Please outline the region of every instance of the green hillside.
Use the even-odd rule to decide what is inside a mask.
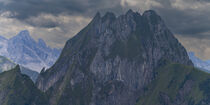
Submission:
[[[0,56],[0,73],[6,71],[13,69],[17,64],[16,64],[7,58],[3,56]],[[34,71],[22,66],[20,66],[21,72],[23,74],[27,75],[31,78],[34,83],[35,83],[37,78],[39,74],[38,72]]]
[[[145,88],[145,94],[141,97],[139,99],[137,104],[135,105],[207,105],[209,104],[206,104],[210,102],[210,75],[195,68],[179,64],[171,64],[164,67],[158,69],[157,72],[156,78],[149,86]]]
[[[0,74],[0,105],[48,105],[46,99],[44,95],[41,91],[36,88],[34,84],[28,76],[21,74],[21,72],[19,66],[16,66],[15,68],[9,71],[4,72]]]

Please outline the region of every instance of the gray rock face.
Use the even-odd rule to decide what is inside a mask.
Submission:
[[[155,75],[155,69],[163,64],[162,61],[173,62],[188,65],[193,65],[189,59],[185,48],[182,46],[165,25],[163,21],[155,12],[150,10],[141,15],[130,10],[124,15],[117,17],[112,13],[108,13],[104,16],[102,18],[98,12],[91,23],[75,36],[67,42],[60,57],[53,67],[44,72],[41,73],[36,83],[39,89],[49,94],[50,98],[50,103],[53,105],[134,105],[137,99],[144,91],[144,87],[154,79]]]

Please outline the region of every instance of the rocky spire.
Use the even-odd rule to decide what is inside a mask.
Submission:
[[[131,9],[125,14],[117,17],[112,13],[107,13],[102,18],[98,12],[92,22],[93,24],[87,26],[73,38],[69,40],[60,57],[53,67],[42,73],[37,81],[37,87],[43,91],[47,91],[49,93],[53,93],[48,97],[51,99],[60,99],[55,102],[54,100],[51,104],[58,104],[66,105],[64,99],[73,100],[67,105],[74,105],[78,102],[82,102],[87,103],[87,105],[93,104],[94,105],[134,105],[139,95],[143,90],[154,78],[156,68],[161,67],[160,62],[168,60],[166,61],[188,65],[192,65],[192,63],[189,59],[185,49],[173,35],[165,25],[156,25],[160,23],[164,24],[159,16],[153,11],[146,11],[142,16],[138,13],[134,13]],[[62,94],[57,95],[53,94],[58,92]],[[78,89],[80,89],[78,93]]]

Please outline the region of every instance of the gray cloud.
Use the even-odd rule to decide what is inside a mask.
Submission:
[[[0,0],[0,11],[4,11],[2,12],[9,11],[12,15],[8,17],[11,18],[15,18],[33,26],[40,27],[53,28],[58,26],[59,24],[55,21],[44,19],[42,18],[34,20],[28,20],[32,17],[39,17],[40,14],[50,14],[56,16],[60,16],[58,15],[63,14],[73,16],[82,16],[87,17],[89,18],[94,16],[97,11],[103,12],[112,11],[116,13],[122,13],[123,9],[121,5],[121,0],[6,0]]]
[[[209,3],[205,4],[207,3],[200,2],[198,2],[202,0],[187,0],[183,3],[184,2],[177,3],[174,7],[173,4],[175,2],[171,2],[170,0],[167,1],[159,0],[159,2],[167,2],[165,3],[161,3],[164,5],[161,7],[153,7],[151,8],[155,10],[163,17],[167,24],[175,34],[179,34],[189,36],[196,37],[201,36],[199,37],[207,36],[203,34],[205,34],[210,31],[210,26],[209,21],[210,23],[210,16],[209,18],[210,10],[209,12],[210,7]],[[187,7],[188,5],[192,7]],[[175,0],[178,1],[182,1],[180,0]],[[210,38],[210,33],[209,36]],[[205,2],[207,2],[206,0]],[[203,7],[200,7],[201,6]]]
[[[65,41],[73,36],[86,25],[87,25],[96,12],[99,11],[103,14],[108,11],[111,11],[120,14],[124,11],[124,9],[121,4],[121,0],[66,0],[0,0],[0,16],[4,21],[0,21],[0,24],[6,24],[0,26],[0,34],[5,35],[3,36],[9,37],[13,36],[23,29],[25,28],[31,32],[33,37],[37,39],[41,37],[46,40],[45,41],[52,46],[58,47],[62,47],[65,43]],[[12,32],[11,30],[12,27]]]
[[[210,11],[210,1],[208,0],[158,0],[157,2],[161,3],[162,6],[156,7],[158,6],[151,6],[151,9],[153,9],[157,11],[165,21],[166,24],[177,37],[180,41],[186,48],[188,51],[192,51],[196,53],[197,56],[203,59],[210,59],[210,15],[209,17]]]
[[[10,0],[10,2],[8,3],[1,3],[1,7],[0,9],[4,11],[12,11],[10,12],[15,13],[17,14],[13,17],[20,19],[24,19],[28,18],[32,16],[36,16],[42,13],[48,13],[56,15],[58,15],[61,13],[66,13],[72,15],[83,15],[90,16],[94,15],[96,11],[106,11],[111,9],[114,10],[118,11],[121,9],[120,0],[78,0]]]
[[[58,27],[59,25],[60,24],[56,21],[50,20],[50,19],[36,20],[39,18],[32,20],[34,19],[28,19],[24,22],[26,22],[31,25],[35,27],[39,27],[50,28]]]
[[[0,24],[7,24],[0,27],[0,34],[3,34],[11,36],[11,30],[17,33],[23,28],[30,30],[34,38],[42,38],[46,40],[49,44],[53,46],[57,46],[62,47],[65,41],[69,38],[73,36],[90,21],[97,11],[100,11],[102,14],[108,11],[112,11],[118,15],[126,12],[130,8],[142,12],[148,9],[152,9],[158,12],[165,21],[167,25],[171,30],[179,39],[189,51],[193,51],[197,53],[200,57],[204,58],[206,57],[210,58],[207,54],[210,53],[210,23],[210,0],[0,0],[0,20]],[[12,29],[7,29],[8,27],[12,27]],[[201,52],[205,50],[205,54]]]
[[[210,44],[210,40],[208,39],[206,39],[202,38],[204,39],[199,39],[192,37],[185,37],[178,35],[175,36],[182,42],[182,43],[185,47],[189,51],[195,52],[196,56],[197,56],[202,59],[205,60],[209,60],[210,56],[210,46],[209,48]]]

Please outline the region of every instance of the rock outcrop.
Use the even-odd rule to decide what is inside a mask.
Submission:
[[[117,17],[112,13],[108,12],[102,17],[98,12],[88,26],[87,26],[74,37],[67,42],[58,61],[51,68],[46,71],[41,73],[37,81],[36,85],[49,96],[50,105],[134,105],[139,97],[144,93],[144,89],[156,77],[156,69],[164,65],[165,62],[172,62],[191,66],[193,65],[187,54],[185,49],[178,41],[164,23],[160,16],[155,12],[151,10],[144,12],[142,15],[136,12],[129,10],[126,14]]]

